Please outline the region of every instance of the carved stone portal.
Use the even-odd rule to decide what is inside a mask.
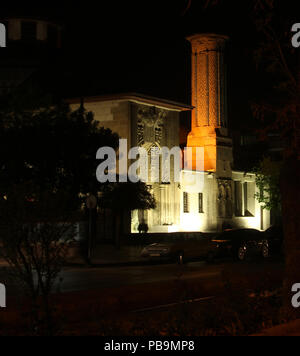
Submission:
[[[154,107],[141,107],[138,109],[137,116],[138,120],[137,125],[137,142],[139,146],[143,146],[147,142],[154,142],[160,145],[162,141],[163,135],[163,123],[167,115],[167,111]]]

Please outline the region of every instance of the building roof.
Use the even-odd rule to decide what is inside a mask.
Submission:
[[[79,98],[67,99],[66,101],[71,104],[84,102],[88,103],[89,102],[114,101],[129,101],[138,103],[142,104],[151,105],[177,111],[191,111],[194,107],[189,105],[170,100],[166,99],[158,98],[142,94],[136,93],[122,93],[120,94],[116,94],[96,96],[88,96]]]

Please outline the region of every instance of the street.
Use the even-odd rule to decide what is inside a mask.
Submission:
[[[132,333],[128,327],[128,321],[132,328],[138,323],[138,329],[146,330],[148,326],[159,328],[161,323],[169,323],[170,319],[182,320],[182,312],[187,304],[191,307],[191,315],[197,315],[197,326],[201,317],[205,317],[205,311],[210,313],[207,320],[216,320],[217,316],[213,314],[216,306],[226,305],[225,310],[229,310],[231,300],[235,297],[234,308],[240,306],[239,295],[247,295],[252,300],[250,296],[280,289],[283,276],[283,264],[276,260],[268,260],[239,263],[234,263],[230,261],[224,261],[210,265],[203,262],[195,262],[184,265],[170,264],[127,267],[106,267],[88,268],[83,266],[74,268],[64,268],[53,290],[53,295],[51,299],[59,320],[63,318],[65,324],[64,329],[67,334],[77,334],[83,328],[77,325],[84,325],[85,332],[92,335],[99,334],[103,323],[104,332],[131,335]],[[24,326],[18,317],[28,306],[26,297],[22,299],[23,291],[11,281],[8,270],[0,269],[0,281],[7,286],[7,307],[4,312],[5,320],[9,321],[13,334],[17,324],[23,331]],[[271,316],[279,308],[275,305],[267,309]],[[195,324],[190,327],[195,330]],[[125,323],[119,327],[119,323]],[[179,323],[183,326],[188,324]]]
[[[146,266],[92,268],[82,267],[72,267],[64,268],[60,275],[54,288],[53,293],[62,293],[89,290],[103,289],[142,284],[148,284],[167,281],[171,281],[179,279],[183,280],[212,281],[219,282],[224,274],[229,275],[231,279],[235,279],[244,275],[250,275],[258,281],[262,280],[265,274],[276,276],[282,271],[282,265],[276,260],[270,260],[266,261],[257,261],[241,263],[225,262],[209,265],[204,262],[195,262],[184,265],[173,264],[169,264]],[[7,286],[7,292],[8,296],[16,293],[16,287],[9,276],[6,269],[1,269],[0,274],[0,281]]]
[[[182,266],[175,264],[133,267],[103,268],[77,268],[65,269],[60,276],[63,279],[61,283],[61,292],[80,291],[78,290],[118,287],[122,286],[157,282],[168,281],[180,278],[187,279],[197,278],[198,279],[213,279],[220,275],[222,270],[219,266],[208,266],[203,262],[196,262]]]

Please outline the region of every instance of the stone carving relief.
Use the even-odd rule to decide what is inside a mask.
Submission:
[[[137,127],[137,142],[138,146],[143,146],[145,142],[144,141],[144,126],[142,122],[138,122]]]
[[[167,115],[167,111],[154,107],[139,107],[137,114],[138,123],[137,121],[137,141],[139,146],[143,145],[147,142],[156,143],[160,145],[163,137],[163,127],[164,121]]]
[[[227,218],[231,218],[233,214],[232,203],[232,192],[231,181],[229,180],[218,180],[218,211],[219,217]]]

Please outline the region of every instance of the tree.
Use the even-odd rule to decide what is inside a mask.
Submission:
[[[0,200],[1,231],[0,240],[1,244],[0,257],[5,259],[10,265],[10,273],[22,288],[30,299],[31,307],[31,333],[39,335],[54,335],[56,328],[53,317],[53,310],[50,300],[50,295],[61,269],[65,263],[68,252],[69,244],[74,238],[75,230],[72,218],[73,213],[69,208],[69,202],[70,196],[65,192],[54,193],[37,190],[36,186],[29,184],[12,185],[5,196],[1,195]]]
[[[146,184],[140,181],[136,183],[128,182],[126,183],[119,183],[111,184],[107,185],[103,192],[102,199],[101,197],[102,206],[106,208],[110,208],[112,210],[115,223],[115,229],[114,233],[116,246],[118,249],[120,245],[120,236],[124,231],[123,223],[124,213],[129,212],[136,210],[146,210],[155,209],[156,205],[155,199],[149,190]]]
[[[299,65],[300,51],[296,52],[291,43],[291,34],[290,29],[293,24],[290,19],[293,12],[293,5],[289,4],[288,12],[282,1],[278,0],[255,1],[256,7],[256,13],[255,22],[257,30],[263,35],[260,43],[255,52],[256,59],[260,73],[264,73],[261,79],[263,83],[268,83],[269,92],[261,93],[254,106],[254,112],[264,123],[264,127],[261,133],[263,137],[267,132],[274,131],[279,132],[284,143],[283,163],[280,175],[280,186],[282,201],[282,213],[284,233],[285,255],[284,307],[283,312],[283,318],[290,318],[299,317],[300,313],[293,309],[291,305],[291,286],[296,283],[299,277],[300,245],[299,231],[300,227],[299,218],[300,210],[299,206],[300,192],[299,188],[300,170],[300,142],[299,138],[300,128],[300,108],[299,104],[300,86],[300,69]]]
[[[2,194],[13,184],[33,183],[42,190],[49,191],[62,191],[66,189],[73,195],[72,203],[74,208],[80,205],[79,195],[87,193],[95,189],[97,183],[95,178],[97,163],[95,157],[97,150],[102,146],[118,147],[119,135],[111,133],[111,130],[102,128],[93,118],[93,114],[81,108],[75,111],[71,111],[68,105],[62,105],[51,108],[47,108],[35,111],[27,110],[13,111],[9,110],[0,112],[0,149],[1,153],[0,160],[0,185]]]
[[[281,210],[281,201],[280,182],[281,162],[276,161],[272,161],[270,157],[265,156],[258,166],[254,169],[254,173],[256,173],[256,184],[259,190],[259,192],[255,194],[255,196],[258,202],[263,204],[263,208],[269,210],[274,210],[276,211]]]
[[[35,111],[20,109],[14,111],[10,108],[0,112],[0,226],[1,255],[8,262],[16,279],[24,285],[32,304],[32,317],[36,334],[53,334],[54,328],[52,311],[49,297],[55,282],[65,262],[70,242],[74,236],[74,222],[78,221],[82,202],[81,196],[96,189],[96,152],[100,145],[117,148],[119,136],[107,129],[101,128],[91,115],[82,108],[72,112],[67,104]]]
[[[201,6],[204,10],[205,9],[210,6],[215,5],[221,0],[202,0],[201,2]],[[185,16],[191,8],[193,3],[193,0],[187,0],[184,9],[181,14],[181,16]]]

